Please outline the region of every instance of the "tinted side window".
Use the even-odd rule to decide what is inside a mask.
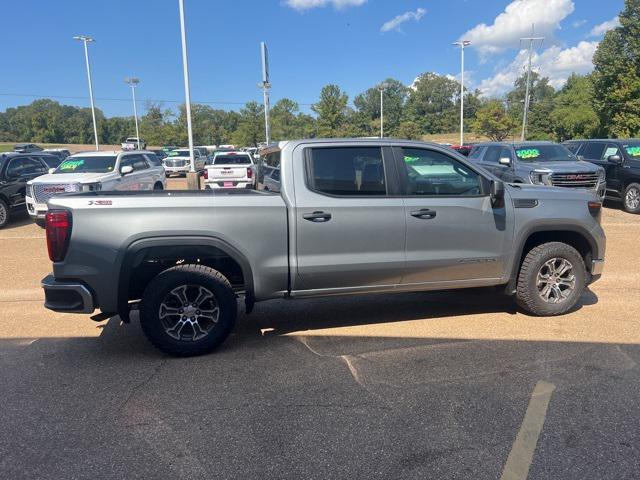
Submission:
[[[13,160],[9,163],[6,174],[7,178],[18,178],[24,176],[42,175],[47,173],[47,168],[40,160],[27,157],[21,157]]]
[[[564,143],[566,144],[562,144],[573,153],[576,154],[580,146],[580,144],[578,143]]]
[[[129,165],[132,165],[135,172],[136,171],[143,170],[148,168],[148,165],[143,155],[135,154],[137,155],[130,155],[124,158],[130,162]],[[125,161],[124,159],[122,165],[125,165]]]
[[[602,158],[606,145],[607,144],[595,142],[588,142],[582,150],[581,155],[588,159],[594,159],[598,160]]]
[[[404,163],[408,178],[408,195],[423,195],[427,196],[448,195],[454,195],[467,196],[478,195],[482,194],[480,176],[457,160],[442,153],[433,150],[404,148],[403,153]]]
[[[162,161],[159,155],[155,154],[146,154],[145,156],[148,162],[151,166],[158,166],[162,165]]]
[[[129,166],[133,166],[132,160],[132,156],[126,156],[121,158],[119,168],[122,169],[122,167]]]
[[[489,146],[482,160],[485,162],[489,163],[493,163],[497,164],[499,160],[502,149],[502,147],[498,146]]]
[[[471,159],[480,159],[487,148],[484,146],[474,146],[468,156]]]
[[[377,147],[341,147],[339,148],[317,148],[311,149],[310,161],[308,165],[311,186],[314,190],[332,195],[351,196],[376,195],[386,195],[386,186],[381,149]]]
[[[617,145],[613,144],[608,144],[607,147],[604,152],[603,155],[602,159],[607,161],[609,157],[614,155],[621,156],[621,153]]]

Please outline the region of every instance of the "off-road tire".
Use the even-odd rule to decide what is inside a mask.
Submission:
[[[233,329],[237,313],[237,302],[236,297],[228,280],[218,271],[206,266],[193,264],[187,264],[170,268],[157,275],[147,286],[143,295],[140,310],[140,321],[143,332],[151,343],[160,350],[170,355],[184,357],[201,355],[211,352],[223,342]],[[160,318],[160,311],[161,305],[171,291],[184,285],[201,286],[213,293],[219,310],[217,321],[204,338],[193,340],[179,340],[170,336]]]
[[[636,214],[640,213],[640,202],[635,207],[629,204],[629,196],[631,191],[635,192],[640,196],[640,184],[636,183],[630,183],[625,189],[623,195],[622,201],[624,210],[629,213]]]
[[[5,227],[8,224],[10,216],[10,212],[9,208],[7,204],[4,200],[0,199],[0,229]]]
[[[554,316],[566,313],[575,307],[579,300],[587,283],[587,273],[584,261],[579,252],[568,244],[557,242],[549,242],[533,248],[526,255],[522,263],[518,277],[516,293],[516,301],[521,308],[530,313],[537,316]],[[564,299],[557,303],[549,303],[542,298],[538,289],[538,275],[545,263],[555,258],[564,259],[571,263],[575,280],[575,285],[572,292]]]

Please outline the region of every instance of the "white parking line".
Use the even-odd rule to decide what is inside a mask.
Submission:
[[[555,389],[555,385],[544,381],[539,381],[536,385],[533,392],[520,429],[513,445],[502,473],[501,480],[525,480],[528,476],[529,469],[532,462],[536,446],[545,421],[547,410],[552,394]]]

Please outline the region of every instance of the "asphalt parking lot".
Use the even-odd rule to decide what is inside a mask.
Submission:
[[[517,311],[510,300],[490,290],[351,297],[259,303],[251,316],[240,315],[235,332],[215,355],[180,360],[161,355],[146,342],[136,322],[123,326],[117,317],[96,324],[86,316],[57,314],[43,309],[39,280],[50,271],[43,231],[23,217],[0,232],[0,478],[221,478],[226,479],[305,478],[444,478],[619,479],[640,477],[640,260],[639,254],[640,219],[611,206],[605,209],[603,221],[608,238],[607,262],[603,278],[584,294],[581,309],[551,320],[531,317]]]

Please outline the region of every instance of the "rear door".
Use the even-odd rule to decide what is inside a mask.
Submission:
[[[510,201],[500,208],[493,208],[481,175],[470,166],[440,149],[426,148],[394,148],[403,186],[405,218],[407,224],[406,249],[406,269],[402,279],[402,284],[417,284],[426,283],[447,286],[448,282],[493,280],[501,278],[506,268],[513,223],[507,217],[512,215]]]
[[[607,161],[608,155],[605,154],[618,149],[615,145],[604,142],[598,142],[588,141],[579,149],[578,154],[581,157],[586,161],[603,167],[605,171],[607,185],[606,189],[608,194],[619,195],[618,183],[616,179],[617,175],[617,165]]]
[[[293,290],[330,289],[395,285],[399,283],[404,267],[405,218],[402,199],[397,194],[397,177],[391,149],[378,146],[328,146],[299,147],[296,151],[304,157],[296,162],[295,181],[296,277]]]

